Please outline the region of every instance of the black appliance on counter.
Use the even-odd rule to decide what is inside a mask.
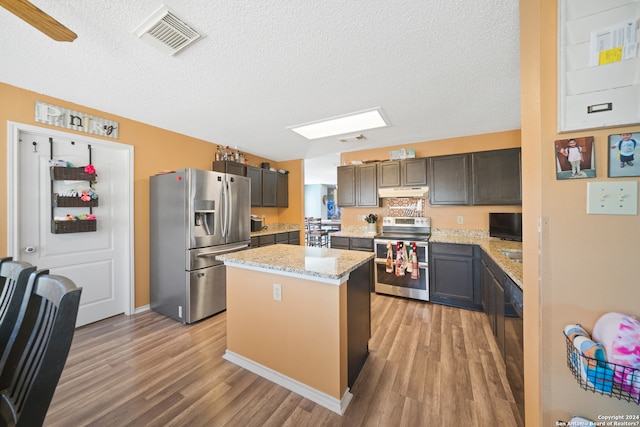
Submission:
[[[251,232],[254,232],[261,231],[263,227],[263,223],[262,219],[252,214],[251,219]]]
[[[489,233],[491,237],[495,237],[506,240],[522,241],[522,213],[489,213]]]
[[[374,239],[375,261],[375,292],[427,301],[429,300],[428,244],[431,233],[430,218],[426,217],[383,217],[382,224],[382,233]],[[416,248],[418,274],[413,275],[408,270],[398,275],[397,266],[398,248],[406,249],[407,253],[412,249],[414,244]],[[388,257],[391,257],[392,271],[388,271]]]

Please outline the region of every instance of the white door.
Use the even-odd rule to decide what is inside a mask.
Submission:
[[[14,221],[16,233],[12,256],[55,274],[66,276],[83,288],[77,322],[79,326],[122,313],[130,313],[130,298],[132,286],[131,165],[132,147],[117,143],[46,129],[20,125],[16,132],[18,140],[14,162],[17,167],[14,199],[17,205]],[[80,192],[89,188],[89,181],[51,181],[49,163],[51,155],[56,160],[65,160],[77,167],[86,166],[90,158],[98,177],[93,189],[98,196],[98,207],[92,207],[92,213],[97,217],[97,230],[92,232],[80,232],[56,234],[52,232],[52,217],[76,216],[90,212],[88,208],[52,208],[52,194],[72,189]]]

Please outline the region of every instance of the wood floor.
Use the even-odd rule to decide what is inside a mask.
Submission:
[[[45,422],[46,426],[308,426],[422,426],[455,427],[521,426],[500,355],[484,314],[411,300],[372,294],[372,334],[369,358],[351,390],[354,397],[345,414],[340,416],[221,358],[226,348],[226,312],[190,326],[185,326],[151,311],[131,316],[119,316],[77,329],[72,348]]]

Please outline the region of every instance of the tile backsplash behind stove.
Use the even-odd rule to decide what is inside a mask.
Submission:
[[[425,198],[385,198],[383,201],[383,207],[386,208],[386,212],[385,216],[394,217],[426,217],[426,208],[429,201]]]

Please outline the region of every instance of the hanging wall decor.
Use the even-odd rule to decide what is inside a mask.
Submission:
[[[61,107],[36,101],[35,106],[35,122],[44,123],[50,125],[115,139],[118,139],[118,131],[119,123],[117,122]]]
[[[588,136],[586,137],[579,137],[560,140],[555,140],[556,166],[556,178],[559,180],[581,178],[592,178],[596,177],[594,146],[594,136]]]

